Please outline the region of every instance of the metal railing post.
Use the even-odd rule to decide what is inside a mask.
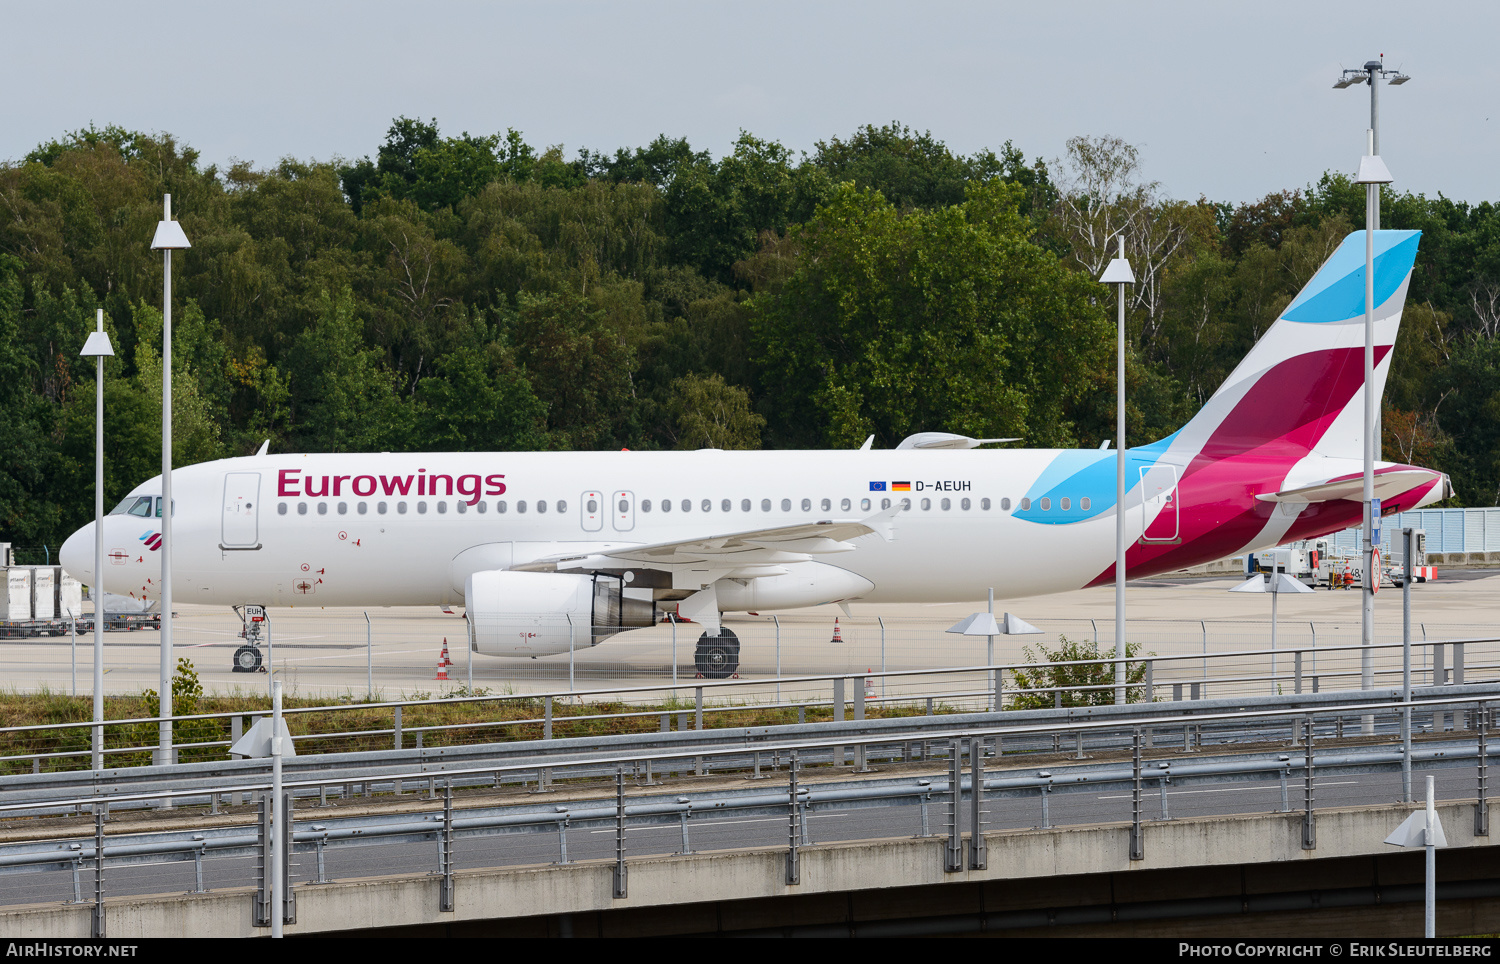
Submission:
[[[841,722],[845,721],[846,706],[845,677],[838,677],[833,680],[833,717],[835,722]],[[845,747],[840,745],[833,748],[832,759],[832,766],[841,767],[845,761]]]
[[[1475,828],[1474,832],[1476,836],[1488,836],[1488,812],[1487,735],[1493,710],[1480,705],[1476,713],[1477,747],[1477,799],[1475,811]]]
[[[1314,766],[1313,747],[1314,725],[1313,718],[1309,716],[1304,722],[1305,734],[1304,748],[1305,752],[1304,767],[1304,811],[1301,847],[1305,850],[1316,849],[1316,833],[1314,807]]]
[[[699,686],[695,688],[695,713],[694,730],[703,731],[703,687]],[[704,756],[695,756],[694,762],[696,775],[702,777],[705,773]]]
[[[944,871],[948,873],[963,871],[963,849],[961,833],[961,820],[962,742],[956,738],[951,744],[950,765],[950,794],[948,806],[949,829],[948,838],[945,846]]]
[[[452,912],[455,908],[454,895],[452,778],[445,779],[443,807],[443,825],[440,839],[442,879],[440,893],[440,912]]]
[[[627,897],[626,837],[625,814],[625,770],[623,764],[618,764],[616,775],[616,793],[615,864],[613,876],[613,898],[618,899]]]
[[[1132,781],[1132,825],[1129,844],[1129,860],[1140,860],[1144,858],[1142,828],[1142,731],[1138,727],[1133,731]]]
[[[106,936],[104,897],[104,808],[95,807],[95,873],[94,902],[91,911],[91,937],[103,940]]]
[[[789,845],[786,870],[786,880],[788,885],[800,884],[799,842],[800,843],[798,774],[799,766],[799,751],[793,750],[790,755],[789,778],[789,814],[788,835]]]
[[[262,927],[271,926],[269,864],[269,853],[271,845],[271,812],[269,794],[263,790],[258,796],[259,813],[256,870],[257,890],[254,900],[254,926]]]
[[[984,836],[982,812],[983,768],[983,742],[981,738],[970,738],[969,745],[971,777],[971,830],[968,867],[978,871],[987,869],[987,849]]]
[[[280,909],[282,923],[296,923],[296,896],[291,884],[290,866],[294,839],[293,826],[293,801],[292,792],[283,792],[282,803],[278,817],[281,826],[275,829],[279,836],[279,869],[281,884],[282,905]]]

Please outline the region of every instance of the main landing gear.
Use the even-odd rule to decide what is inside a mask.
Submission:
[[[697,644],[694,658],[697,671],[699,676],[710,679],[724,679],[735,675],[739,665],[739,641],[736,635],[728,629],[721,627],[718,635],[702,634]]]

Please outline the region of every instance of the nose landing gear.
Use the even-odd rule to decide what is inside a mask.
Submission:
[[[264,606],[248,605],[242,610],[237,606],[233,608],[240,615],[243,627],[240,636],[247,642],[236,650],[233,656],[232,671],[238,673],[266,672],[259,647],[265,625],[265,610]]]
[[[698,676],[709,679],[726,679],[736,674],[739,664],[739,641],[736,635],[728,629],[721,627],[718,635],[712,636],[705,632],[698,641],[694,658]]]

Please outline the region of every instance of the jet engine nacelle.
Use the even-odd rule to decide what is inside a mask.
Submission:
[[[613,576],[492,570],[473,573],[465,583],[466,612],[474,651],[488,656],[543,656],[590,647],[623,630],[653,626],[659,617],[653,600],[628,597],[622,579]]]

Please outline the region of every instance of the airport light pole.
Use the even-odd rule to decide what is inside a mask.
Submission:
[[[1373,131],[1368,131],[1369,153],[1361,158],[1355,182],[1366,186],[1366,210],[1364,296],[1365,331],[1364,370],[1364,456],[1362,498],[1364,503],[1363,554],[1361,688],[1367,691],[1373,687],[1373,653],[1374,599],[1380,576],[1374,569],[1380,508],[1374,494],[1375,429],[1374,326],[1374,253],[1378,197],[1381,186],[1392,182],[1393,178],[1375,150]],[[1373,733],[1373,716],[1365,715],[1362,721],[1362,729],[1367,735]]]
[[[155,762],[160,765],[172,764],[172,724],[168,718],[172,715],[172,678],[174,674],[171,628],[172,503],[171,482],[172,454],[171,332],[171,267],[173,250],[190,248],[190,244],[180,225],[171,218],[171,196],[167,193],[164,197],[164,219],[158,223],[151,247],[153,251],[163,251],[162,404],[162,488],[160,516],[162,544],[161,549],[160,620],[159,739]]]
[[[1361,68],[1344,69],[1333,87],[1337,89],[1344,89],[1366,83],[1370,90],[1370,130],[1372,134],[1372,144],[1370,154],[1380,156],[1379,125],[1379,85],[1381,80],[1392,86],[1400,86],[1411,78],[1398,70],[1387,70],[1383,65],[1383,58],[1366,62]],[[1377,410],[1375,420],[1376,450],[1379,454],[1383,449],[1381,440],[1383,413]],[[1374,204],[1373,226],[1376,231],[1380,226],[1380,212],[1378,192]]]
[[[1125,241],[1122,234],[1118,239],[1118,256],[1109,263],[1099,280],[1103,283],[1117,285],[1117,466],[1115,600],[1115,704],[1124,704],[1127,700],[1125,605],[1126,554],[1125,539],[1125,473],[1126,455],[1125,432],[1125,339],[1126,285],[1135,283],[1133,272],[1125,254]]]
[[[96,314],[96,330],[89,335],[79,356],[96,358],[96,429],[94,574],[92,589],[94,612],[93,721],[95,725],[92,729],[92,767],[96,772],[103,769],[102,749],[103,695],[103,647],[104,595],[102,587],[103,547],[103,466],[104,358],[113,356],[112,344],[104,326],[104,313],[101,307]]]

